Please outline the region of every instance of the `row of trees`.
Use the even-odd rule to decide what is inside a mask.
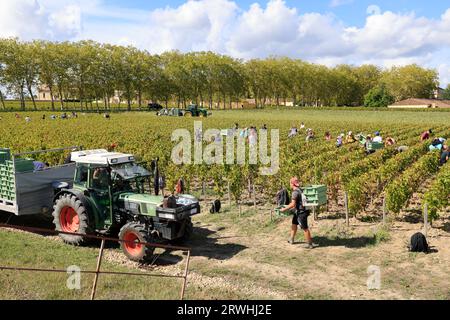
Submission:
[[[341,65],[331,68],[325,66],[282,57],[274,57],[244,61],[210,52],[195,52],[183,54],[176,51],[156,55],[131,47],[116,46],[89,41],[56,43],[44,41],[22,42],[16,39],[0,39],[0,97],[3,108],[5,95],[12,95],[21,101],[21,107],[25,109],[25,101],[30,99],[36,110],[35,96],[39,87],[44,86],[49,89],[52,97],[51,108],[65,107],[65,101],[78,100],[81,108],[88,108],[88,102],[103,101],[106,108],[110,107],[110,98],[117,94],[125,102],[130,110],[134,102],[141,108],[144,100],[158,101],[166,105],[175,104],[179,106],[192,102],[211,107],[216,106],[226,108],[245,99],[254,98],[258,107],[273,104],[279,105],[289,100],[296,105],[323,106],[342,106],[363,105],[365,97],[371,89],[383,87],[396,100],[412,97],[429,98],[438,84],[438,72],[412,65],[385,70],[373,65],[352,66]]]

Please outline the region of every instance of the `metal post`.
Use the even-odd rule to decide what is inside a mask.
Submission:
[[[429,204],[425,203],[424,210],[424,229],[425,237],[427,237],[428,225],[428,205]]]
[[[181,291],[181,295],[180,300],[182,300],[184,299],[184,295],[187,281],[188,271],[190,260],[190,250],[188,250],[187,253],[187,260],[185,268],[184,277],[183,283]]]
[[[100,270],[103,253],[105,243],[105,239],[102,239],[102,240],[101,244],[97,261],[96,273],[95,273],[93,285],[91,295],[91,300],[94,300],[96,291],[98,278]]]
[[[227,185],[228,191],[228,202],[230,210],[231,212],[231,205],[232,207],[231,200],[231,190],[230,183],[229,180]]]
[[[273,208],[271,208],[270,211],[270,220],[272,223],[273,219]]]
[[[349,193],[345,192],[345,200],[344,198],[345,206],[346,222],[347,227],[349,227],[349,217],[348,200],[348,194]]]

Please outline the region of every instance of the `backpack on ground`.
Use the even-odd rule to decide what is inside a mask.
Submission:
[[[218,200],[216,200],[211,204],[210,213],[219,213],[221,208],[221,204],[220,200],[216,199]]]
[[[411,238],[410,249],[411,252],[423,252],[427,253],[429,250],[428,244],[426,238],[422,233],[418,232],[419,233],[415,233]]]
[[[290,203],[290,199],[288,191],[284,188],[282,188],[277,194],[276,196],[277,206],[282,206],[287,205]]]

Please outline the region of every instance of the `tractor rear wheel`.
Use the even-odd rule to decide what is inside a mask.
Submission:
[[[123,226],[120,231],[119,235],[120,245],[122,250],[127,257],[131,260],[137,262],[144,263],[150,261],[153,255],[154,247],[147,246],[141,243],[155,243],[154,237],[145,230],[145,226],[139,223],[131,222]]]
[[[88,239],[82,236],[93,232],[91,230],[88,213],[86,208],[80,200],[76,196],[69,194],[63,194],[55,201],[53,214],[53,222],[57,231],[60,231],[72,233],[77,233],[81,235],[60,234],[60,236],[66,243],[74,245],[82,245],[89,241]]]

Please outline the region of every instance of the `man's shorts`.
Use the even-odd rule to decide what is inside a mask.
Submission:
[[[301,229],[303,230],[307,230],[308,228],[308,217],[310,214],[310,212],[308,211],[304,211],[293,215],[292,224],[295,225],[300,225]]]

